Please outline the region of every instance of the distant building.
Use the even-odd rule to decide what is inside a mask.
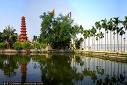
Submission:
[[[20,30],[19,41],[22,42],[26,42],[28,39],[27,35],[26,31],[27,33],[26,28],[25,17],[23,15],[21,18],[21,26]]]

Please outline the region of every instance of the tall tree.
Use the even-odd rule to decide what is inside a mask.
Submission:
[[[125,16],[122,24],[123,24],[123,26],[125,30],[126,33],[127,31],[127,16]],[[126,40],[125,42],[126,38],[124,38],[124,52],[125,50],[125,44]]]
[[[122,29],[124,28],[122,27],[119,34],[121,37],[121,52],[123,47],[122,44],[123,36],[125,33],[126,32]]]
[[[12,48],[13,42],[14,44],[17,40],[17,36],[18,37],[17,33],[15,33],[16,30],[12,27],[9,25],[8,26],[7,25],[3,31],[3,39],[5,40],[7,44],[7,48]]]
[[[39,41],[43,43],[49,44],[53,47],[51,48],[60,49],[65,49],[67,46],[69,49],[70,43],[72,38],[76,37],[76,34],[78,34],[81,28],[80,27],[76,25],[72,26],[73,22],[73,21],[70,17],[59,15],[58,17],[52,16],[49,14],[44,13],[40,18],[42,19],[41,28],[41,33],[39,39]]]
[[[119,51],[119,42],[118,38],[120,30],[119,28],[119,24],[120,22],[119,17],[115,17],[113,20],[114,24],[114,29],[116,30],[117,38],[117,44],[118,48],[117,46],[117,51]]]
[[[112,52],[112,38],[113,26],[113,22],[111,17],[107,24],[108,25],[108,29],[110,32],[110,49]]]
[[[106,47],[108,51],[108,45],[107,47],[108,44],[108,31],[107,24],[107,20],[105,19],[100,21],[103,23],[101,25],[102,27],[105,31],[105,50],[106,52]],[[107,39],[106,39],[106,33],[107,35]],[[106,44],[106,40],[107,40],[107,42]]]
[[[100,33],[101,27],[100,21],[96,21],[98,22],[95,22],[95,26],[97,30],[98,29],[99,34]],[[100,40],[98,38],[98,40],[100,44]],[[98,48],[100,48],[99,46]]]
[[[99,42],[98,44],[99,37],[99,33],[97,33],[96,36],[97,48],[96,46],[97,52],[99,50],[98,47]]]
[[[88,36],[87,34],[87,30],[85,30],[83,31],[84,43],[84,48],[86,48],[86,40]]]
[[[91,30],[92,42],[92,48],[95,49],[95,38],[97,30],[96,30],[94,26],[93,25]],[[93,46],[94,46],[94,47],[93,48]]]
[[[99,34],[99,39],[102,40],[103,37],[104,39],[104,35],[101,31]],[[102,49],[102,44],[99,44],[100,48],[101,51]],[[102,43],[103,42],[101,42],[101,43]]]
[[[125,46],[125,42],[126,38],[125,37],[123,38],[124,42],[124,53],[126,49]]]

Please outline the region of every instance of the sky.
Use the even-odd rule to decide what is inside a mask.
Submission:
[[[110,19],[108,18],[116,17],[120,17],[120,19],[123,19],[127,14],[127,0],[0,0],[0,31],[2,31],[5,27],[5,26],[9,25],[13,26],[16,30],[16,31],[19,35],[20,32],[21,16],[25,16],[26,18],[27,33],[30,41],[32,39],[33,35],[39,35],[40,33],[40,29],[41,19],[38,17],[45,12],[50,11],[54,9],[55,9],[55,13],[57,17],[60,14],[66,15],[67,13],[72,12],[72,18],[74,19],[74,23],[79,25],[83,25],[84,28],[87,29],[91,28],[94,24],[95,22],[105,18]]]

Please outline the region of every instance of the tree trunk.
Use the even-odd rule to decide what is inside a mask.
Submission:
[[[105,52],[106,50],[106,29],[105,31]]]
[[[90,50],[90,37],[88,37],[88,50]]]
[[[113,35],[114,43],[114,53],[115,51],[115,34]]]
[[[86,47],[86,39],[84,39],[84,50]]]
[[[94,41],[93,39],[94,47],[94,51],[95,49],[95,35],[94,37]]]
[[[102,52],[102,37],[100,40],[100,49]]]
[[[94,50],[94,46],[93,48],[94,44],[94,36],[92,36],[92,42],[91,49]]]
[[[122,34],[121,36],[121,53],[122,51]]]
[[[124,40],[124,53],[125,51],[125,38]]]
[[[97,52],[98,50],[98,39],[97,41]]]
[[[109,51],[108,44],[108,30],[107,33],[107,51]]]
[[[112,32],[110,30],[110,51],[112,51]]]
[[[119,53],[119,43],[118,36],[118,32],[117,34],[117,50]]]
[[[98,52],[100,49],[100,39],[98,39]]]

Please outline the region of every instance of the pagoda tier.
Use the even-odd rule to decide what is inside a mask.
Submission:
[[[23,33],[25,34],[19,35],[22,36],[26,36],[28,34]]]
[[[21,21],[21,26],[20,30],[19,41],[22,42],[26,42],[28,37],[27,38],[27,34],[26,31],[27,33],[26,28],[25,18],[26,17],[22,16]]]

